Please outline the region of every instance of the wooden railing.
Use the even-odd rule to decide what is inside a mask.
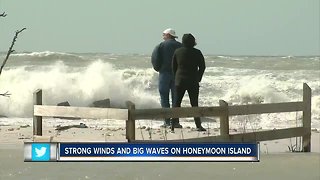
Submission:
[[[62,106],[52,106],[42,105],[42,90],[38,90],[33,94],[34,98],[33,121],[33,135],[36,135],[41,136],[42,134],[42,117],[52,117],[75,118],[83,118],[102,119],[106,119],[127,120],[128,118],[128,109],[105,108],[80,107]]]
[[[310,152],[311,148],[311,89],[305,82],[303,85],[303,101],[297,102],[275,103],[228,106],[228,103],[222,100],[219,101],[219,106],[215,107],[192,107],[170,108],[146,109],[135,109],[134,103],[128,101],[126,104],[128,109],[102,108],[70,107],[48,106],[41,105],[42,103],[42,95],[41,90],[34,93],[34,135],[42,135],[42,116],[68,117],[85,118],[98,118],[124,120],[126,121],[126,137],[129,142],[137,142],[135,135],[135,120],[145,119],[174,118],[197,117],[220,117],[220,136],[213,136],[176,140],[168,140],[175,142],[250,142],[263,141],[296,137],[302,136],[303,152]],[[303,111],[303,120],[302,127],[298,127],[275,130],[253,132],[237,134],[229,134],[229,116],[256,114],[288,112],[294,112],[297,111]]]

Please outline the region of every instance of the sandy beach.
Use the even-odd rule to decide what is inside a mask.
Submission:
[[[32,126],[28,125],[4,126],[0,126],[0,141],[1,145],[7,144],[8,145],[16,144],[21,145],[25,142],[37,141],[47,141],[51,140],[53,142],[127,142],[125,135],[126,133],[124,127],[115,127],[87,126],[85,123],[83,127],[79,123],[77,124],[63,126],[57,125],[48,125],[43,127],[43,138],[33,138],[32,131]],[[211,128],[205,132],[199,132],[194,129],[193,125],[187,126],[181,129],[175,129],[174,133],[170,132],[170,128],[161,128],[155,124],[153,127],[142,125],[136,128],[136,140],[164,140],[184,139],[202,137],[219,135],[219,128]],[[260,143],[260,150],[262,154],[290,152],[289,147],[293,147],[297,144],[297,147],[301,146],[299,136],[298,138],[284,139],[269,141],[264,141]],[[312,145],[311,152],[320,153],[320,132],[316,129],[312,131]],[[236,130],[234,129],[229,132],[233,134],[237,133],[241,133],[241,130]]]
[[[318,180],[320,177],[320,146],[319,148],[320,133],[316,130],[312,132],[312,153],[294,153],[290,152],[288,147],[292,147],[296,142],[296,138],[278,140],[261,142],[260,150],[261,154],[261,158],[260,162],[252,163],[226,163],[228,162],[194,163],[187,162],[181,163],[176,162],[142,163],[132,162],[122,163],[109,162],[53,163],[31,163],[23,162],[23,142],[28,142],[33,141],[32,132],[32,127],[28,125],[23,126],[0,126],[0,179],[103,179],[198,179],[229,179],[233,178],[242,179],[298,179],[305,178]],[[81,128],[78,126],[57,127],[49,126],[44,126],[43,131],[43,140],[49,137],[55,142],[104,142],[125,141],[125,128],[112,128],[93,127]],[[168,129],[162,128],[152,128],[143,126],[136,129],[136,139],[147,140],[165,140],[208,136],[208,132],[200,133],[196,131],[191,127],[186,127],[182,129],[176,129],[175,133],[170,133]],[[209,135],[218,135],[219,129],[209,129]]]

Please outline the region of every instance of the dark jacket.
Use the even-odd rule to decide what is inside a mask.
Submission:
[[[152,53],[151,60],[153,67],[155,70],[161,73],[163,72],[167,72],[172,73],[172,58],[174,53],[176,49],[181,47],[182,45],[182,44],[174,39],[170,39],[160,43],[160,44],[155,47]]]
[[[205,68],[205,63],[203,55],[201,51],[195,48],[191,47],[182,47],[178,49],[174,52],[173,58],[172,67],[175,78],[175,84],[176,86],[187,85],[198,85],[198,84],[201,80],[206,67]]]

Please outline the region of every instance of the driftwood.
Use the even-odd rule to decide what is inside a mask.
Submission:
[[[72,125],[64,126],[58,125],[55,130],[60,131],[66,130],[72,128],[88,128],[88,126],[83,123],[78,124],[80,125]]]

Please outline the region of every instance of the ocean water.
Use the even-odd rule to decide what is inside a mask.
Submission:
[[[33,92],[37,89],[43,89],[43,104],[50,105],[55,105],[60,102],[67,101],[73,106],[87,106],[94,101],[103,99],[110,98],[112,107],[125,107],[125,101],[129,100],[134,102],[137,108],[160,108],[157,80],[159,74],[152,69],[149,54],[117,54],[95,53],[66,53],[45,51],[47,52],[36,52],[16,53],[11,55],[0,77],[0,94],[8,91],[12,94],[9,98],[0,96],[0,114],[7,118],[0,118],[0,125],[31,124],[32,118]],[[206,55],[205,59],[207,67],[201,84],[199,102],[199,106],[217,106],[220,99],[227,101],[231,105],[286,102],[302,101],[303,90],[303,83],[307,83],[312,88],[312,128],[320,129],[320,56],[313,57],[272,56],[268,57],[254,56],[222,56]],[[231,117],[231,127],[236,128],[247,126],[260,129],[281,128],[299,125],[302,113],[275,113],[259,115],[237,116]],[[182,106],[190,106],[186,94]],[[0,53],[0,61],[4,60],[6,53]],[[64,123],[52,118],[52,123]],[[192,123],[192,118],[184,121]],[[102,122],[89,121],[93,124]]]

